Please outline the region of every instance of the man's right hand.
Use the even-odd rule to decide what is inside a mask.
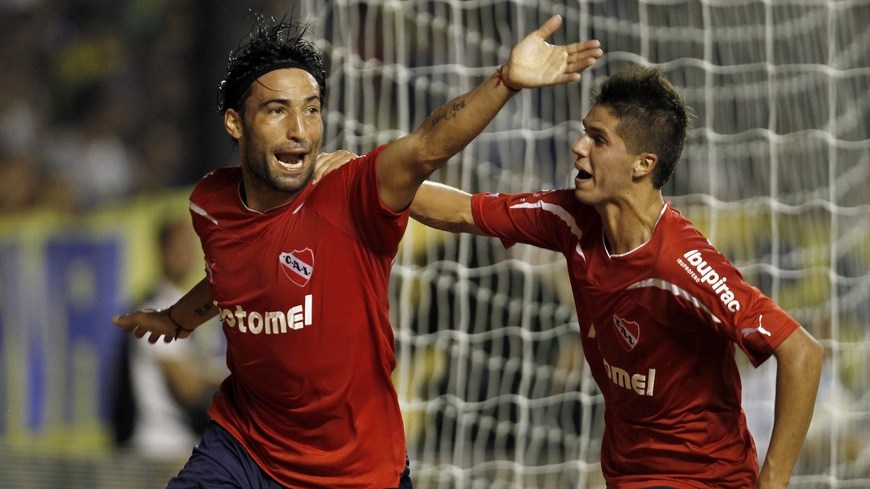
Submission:
[[[145,309],[122,315],[115,316],[111,319],[115,325],[127,333],[131,333],[140,339],[149,334],[148,341],[153,344],[157,342],[162,336],[164,342],[169,343],[175,339],[185,338],[190,335],[191,331],[178,328],[175,323],[168,315],[168,309],[164,310],[153,310]]]
[[[314,182],[318,181],[324,176],[330,172],[344,165],[351,160],[356,158],[359,156],[346,150],[339,150],[330,153],[322,152],[316,158],[313,178]]]
[[[598,40],[590,40],[562,45],[549,44],[546,40],[561,27],[563,21],[561,16],[555,14],[538,29],[525,37],[512,49],[510,58],[503,68],[502,74],[507,85],[513,89],[542,87],[578,81],[582,72],[594,65],[604,53]]]

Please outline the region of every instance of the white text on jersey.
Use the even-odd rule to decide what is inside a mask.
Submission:
[[[616,385],[633,391],[639,395],[644,396],[653,396],[655,383],[656,369],[650,367],[646,375],[640,374],[634,374],[630,375],[626,370],[615,366],[611,366],[607,361],[602,359],[606,370],[607,375],[612,381]]]
[[[304,303],[290,308],[286,311],[269,311],[262,313],[254,311],[250,313],[237,304],[234,309],[225,308],[221,309],[221,319],[226,326],[238,328],[240,333],[263,334],[274,334],[285,333],[289,330],[298,330],[312,324],[312,294],[307,294],[304,299]]]
[[[741,305],[726,283],[727,278],[720,276],[718,272],[702,258],[701,252],[697,250],[691,250],[683,255],[686,261],[680,258],[676,261],[685,269],[696,282],[708,284],[719,297],[720,301],[725,304],[726,308],[732,312],[736,312],[740,310]]]

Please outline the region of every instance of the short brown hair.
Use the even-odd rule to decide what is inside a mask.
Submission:
[[[592,95],[592,104],[608,107],[618,119],[617,132],[625,142],[628,150],[634,153],[649,152],[658,155],[658,162],[653,174],[653,183],[656,188],[661,188],[670,178],[679,159],[688,137],[688,130],[694,118],[694,111],[685,104],[675,88],[662,72],[656,68],[637,65],[618,72],[611,76],[596,87]]]

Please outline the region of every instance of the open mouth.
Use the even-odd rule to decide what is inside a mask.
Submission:
[[[592,175],[588,172],[584,170],[579,170],[576,178],[582,180],[592,179]]]
[[[296,169],[302,167],[304,162],[304,158],[307,153],[289,152],[279,152],[275,154],[275,158],[285,167],[291,169]]]

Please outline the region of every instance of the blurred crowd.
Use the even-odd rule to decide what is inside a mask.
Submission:
[[[193,96],[197,33],[194,20],[195,1],[145,0],[104,1],[100,0],[5,0],[0,3],[0,32],[2,36],[0,90],[0,212],[17,212],[40,205],[74,213],[146,191],[192,183],[201,171],[192,161],[191,146],[184,142],[195,137],[194,114],[197,97]]]

